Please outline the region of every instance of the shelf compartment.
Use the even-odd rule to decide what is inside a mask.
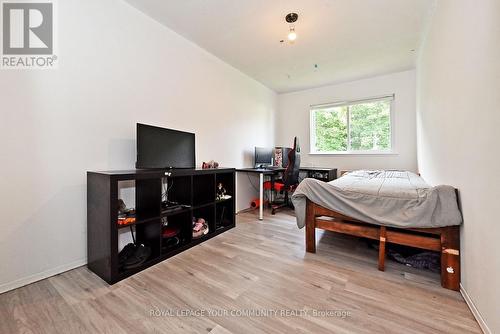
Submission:
[[[222,186],[226,191],[226,195],[230,195],[232,197],[229,199],[224,199],[227,200],[232,200],[233,197],[234,199],[235,193],[235,178],[234,173],[220,173],[216,174],[216,195],[220,184],[222,184]],[[222,201],[217,199],[217,196],[216,198],[217,202]]]
[[[193,176],[193,205],[198,206],[209,203],[213,203],[215,200],[215,174],[203,174],[201,175],[197,175]]]
[[[203,218],[207,222],[209,227],[209,231],[208,234],[211,234],[215,232],[215,205],[212,203],[211,205],[207,205],[200,207],[197,208],[193,210],[193,221],[194,219]],[[204,237],[198,237],[200,238],[196,238],[197,239],[201,239]],[[194,241],[196,239],[194,238],[193,238]]]
[[[235,223],[234,218],[234,208],[233,201],[229,200],[228,201],[224,201],[216,203],[216,209],[215,226],[216,230],[223,229],[227,227],[234,226]]]
[[[117,193],[118,199],[124,200],[123,201],[126,206],[128,210],[129,209],[135,208],[136,204],[136,182],[133,180],[128,180],[124,181],[119,181],[116,183],[117,187]],[[118,212],[118,208],[117,206],[117,210]]]
[[[192,187],[192,176],[179,176],[177,177],[170,177],[162,179],[162,201],[167,200],[167,199],[172,202],[176,202],[180,204],[187,205],[192,205],[192,195],[191,191]]]
[[[136,182],[136,218],[138,221],[147,220],[155,217],[159,217],[161,212],[161,179],[137,179]]]
[[[162,218],[162,227],[161,250],[162,255],[170,253],[188,244],[191,240],[192,234],[191,235],[192,227],[192,218],[191,211],[190,210],[177,214]],[[179,231],[175,236],[167,237],[163,237],[163,232],[170,228],[174,229]]]
[[[160,246],[161,240],[160,236],[161,230],[161,222],[158,218],[154,223],[146,224],[136,225],[136,244],[140,245],[141,244],[151,247],[151,254],[147,261],[155,258],[160,256]]]
[[[136,231],[130,231],[135,235],[132,237],[128,237],[128,242],[132,242],[135,238],[135,244],[139,245],[143,244],[151,249],[151,253],[149,257],[142,263],[136,267],[124,269],[119,267],[118,274],[131,273],[142,270],[144,268],[150,265],[151,262],[156,261],[160,259],[160,232],[161,226],[160,219],[158,218],[151,221],[150,220],[148,224],[144,223],[134,226]],[[118,242],[121,243],[124,247],[124,242]],[[122,229],[120,233],[125,233]],[[127,225],[125,227],[129,227],[132,225]],[[122,237],[126,236],[123,234]]]

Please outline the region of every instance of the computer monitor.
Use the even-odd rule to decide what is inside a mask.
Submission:
[[[257,168],[262,167],[272,166],[273,164],[273,158],[274,153],[272,148],[259,147],[255,147],[255,162],[254,166]]]

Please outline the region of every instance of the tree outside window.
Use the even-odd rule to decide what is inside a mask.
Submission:
[[[385,98],[377,100],[371,100],[364,102],[348,103],[341,105],[318,107],[311,110],[311,153],[333,153],[388,152],[392,150],[391,117],[392,98]]]

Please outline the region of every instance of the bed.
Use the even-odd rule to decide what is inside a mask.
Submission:
[[[314,253],[316,249],[315,232],[317,228],[377,240],[379,244],[378,269],[383,271],[385,267],[385,256],[386,242],[441,252],[441,285],[446,289],[459,290],[460,278],[460,250],[459,229],[462,219],[457,199],[457,191],[453,187],[444,185],[431,187],[418,175],[407,171],[367,170],[360,170],[347,173],[338,179],[328,183],[312,179],[304,179],[295,191],[292,200],[296,213],[298,228],[306,228],[306,251]]]

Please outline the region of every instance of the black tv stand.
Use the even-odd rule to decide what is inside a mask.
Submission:
[[[220,168],[216,169],[176,169],[87,172],[87,236],[88,268],[110,284],[115,283],[230,229],[235,227],[235,170],[231,168]],[[136,268],[124,270],[118,267],[119,230],[131,227],[135,230],[135,237],[137,244],[143,244],[151,248],[151,255],[145,262]],[[135,184],[135,199],[136,221],[128,225],[118,225],[118,201],[121,182]],[[198,239],[192,238],[192,225],[193,217],[205,219],[209,226],[208,234]],[[179,243],[174,245],[167,244],[162,234],[165,223],[179,230]],[[223,200],[216,200],[216,187],[217,183],[223,183],[230,198]],[[176,206],[169,205],[165,208],[162,204],[163,181],[169,189],[168,198]]]

